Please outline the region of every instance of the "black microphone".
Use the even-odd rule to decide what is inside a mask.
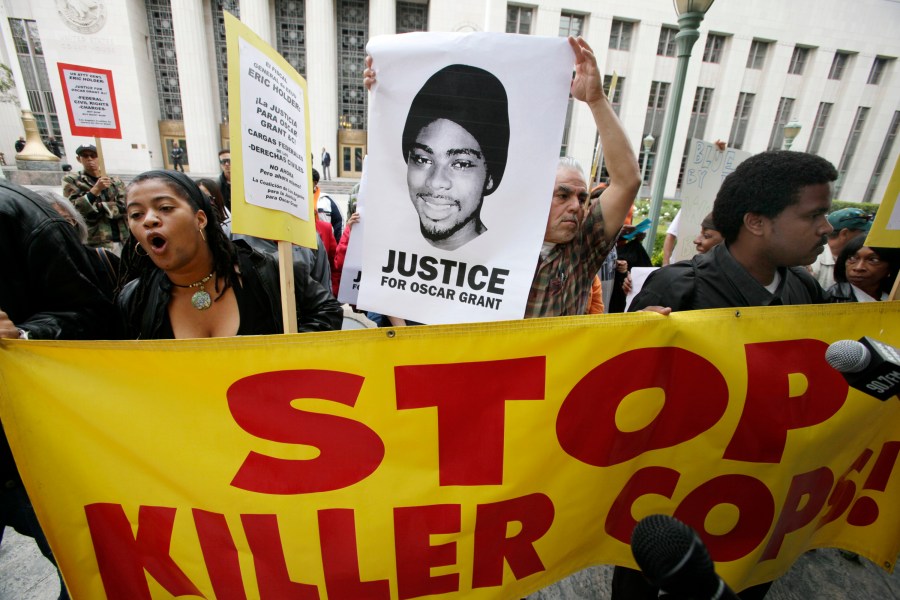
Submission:
[[[869,337],[863,337],[859,341],[841,340],[831,344],[825,354],[826,361],[836,370],[842,374],[850,386],[883,401],[895,396],[900,397],[900,353],[898,349]]]
[[[670,598],[679,598],[697,600],[740,600],[737,596],[715,572],[714,565],[705,546],[695,531],[684,523],[668,515],[657,514],[646,517],[639,522],[632,533],[631,546],[633,555],[644,575],[651,583],[668,594]]]

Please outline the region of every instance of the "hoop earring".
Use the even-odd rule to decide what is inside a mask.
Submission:
[[[145,251],[142,252],[143,249],[140,243],[141,242],[136,242],[134,251],[136,255],[143,257],[149,256],[149,254]]]
[[[202,228],[199,229],[199,230],[201,237],[202,238],[204,242],[206,242],[206,238],[204,229]]]

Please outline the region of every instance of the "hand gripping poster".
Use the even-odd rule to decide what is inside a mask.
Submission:
[[[429,324],[522,319],[545,229],[561,142],[574,57],[566,39],[500,34],[413,33],[373,38],[366,49],[373,58],[377,81],[370,92],[369,149],[367,164],[366,230],[359,301],[360,308]]]

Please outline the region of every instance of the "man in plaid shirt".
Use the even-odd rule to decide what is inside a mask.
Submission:
[[[558,165],[552,201],[542,249],[527,303],[525,318],[587,314],[592,282],[606,256],[612,248],[640,186],[640,174],[636,158],[622,126],[602,88],[602,79],[593,52],[584,40],[569,38],[576,57],[576,70],[571,89],[573,97],[588,104],[597,126],[610,177],[610,184],[599,198],[589,203],[589,192],[583,169],[573,158],[561,158]]]

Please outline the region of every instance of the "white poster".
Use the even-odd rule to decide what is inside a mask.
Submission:
[[[246,201],[254,205],[285,212],[305,221],[309,221],[308,178],[305,159],[307,155],[303,89],[259,49],[241,38],[239,42],[241,70],[241,83],[240,87],[243,160],[244,192]]]
[[[565,38],[486,33],[412,33],[372,38],[366,49],[373,58],[378,81],[370,93],[365,234],[359,307],[428,324],[522,319],[546,227],[575,57]]]
[[[63,75],[64,89],[70,109],[71,122],[75,128],[110,130],[118,129],[114,95],[111,90],[110,81],[111,74],[107,71],[94,70],[90,71],[76,68],[64,68],[69,66],[65,64],[61,70]],[[87,134],[79,132],[82,136]]]
[[[341,274],[341,279],[337,298],[340,302],[358,306],[358,297],[360,288],[362,268],[363,242],[365,235],[365,199],[368,185],[367,180],[367,172],[368,158],[363,159],[363,169],[357,196],[356,211],[360,216],[360,220],[352,226]]]
[[[682,196],[676,246],[672,254],[671,263],[692,258],[696,253],[696,248],[693,242],[699,233],[702,220],[712,211],[714,201],[723,180],[742,162],[751,156],[749,152],[728,148],[720,150],[712,143],[697,139],[691,139],[682,186]]]

